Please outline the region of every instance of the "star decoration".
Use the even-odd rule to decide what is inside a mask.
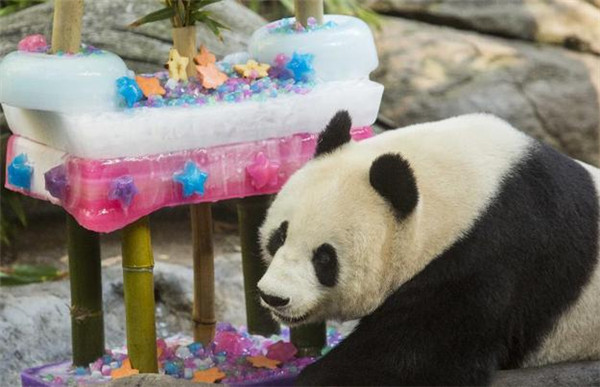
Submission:
[[[251,184],[257,189],[261,189],[266,186],[275,186],[278,181],[278,174],[280,167],[280,163],[268,159],[263,152],[259,152],[255,157],[253,163],[246,167],[246,171],[251,179]]]
[[[8,183],[16,187],[26,190],[30,190],[31,186],[31,180],[33,173],[33,167],[28,163],[28,159],[26,154],[22,153],[13,158],[13,159],[7,168],[8,179]]]
[[[65,196],[68,182],[67,181],[66,168],[64,164],[62,164],[51,169],[44,173],[45,184],[45,188],[50,194],[52,196],[60,200],[63,200]]]
[[[301,54],[294,52],[291,60],[287,63],[286,68],[292,72],[293,76],[296,81],[305,81],[309,79],[314,73],[314,69],[312,65],[312,62],[314,58],[314,54]]]
[[[142,99],[143,95],[142,91],[135,80],[131,78],[125,76],[119,78],[116,80],[118,93],[123,97],[128,107],[133,107],[134,103]]]
[[[199,54],[194,57],[193,60],[196,65],[205,66],[216,63],[216,57],[203,45],[202,45],[199,50]]]
[[[138,193],[138,191],[134,183],[134,178],[130,175],[126,175],[119,177],[112,181],[110,189],[108,195],[109,200],[119,200],[123,208],[126,208],[130,206],[134,196]]]
[[[196,65],[198,79],[201,81],[203,87],[208,89],[212,89],[216,88],[224,83],[228,78],[226,74],[220,71],[214,63],[202,66]]]
[[[121,368],[113,369],[111,372],[111,377],[112,379],[116,379],[130,376],[134,375],[139,374],[139,370],[135,369],[134,370],[131,366],[130,359],[128,358],[123,361]]]
[[[175,48],[171,48],[169,54],[169,61],[165,64],[165,68],[169,71],[169,78],[174,79],[176,82],[181,80],[186,81],[188,80],[186,69],[189,62],[189,58],[181,56]]]
[[[235,71],[239,74],[246,78],[256,79],[268,76],[268,71],[271,65],[265,64],[261,64],[251,59],[246,62],[246,64],[238,64],[233,66]]]
[[[296,355],[298,351],[293,343],[287,342],[281,340],[273,344],[268,347],[266,356],[270,359],[277,360],[283,362],[290,360]]]
[[[217,367],[213,367],[206,370],[198,371],[194,372],[194,375],[192,381],[195,382],[214,383],[223,378],[227,375],[222,372]]]
[[[246,359],[256,368],[261,368],[276,369],[277,367],[281,362],[278,360],[270,359],[264,356],[260,355],[258,356],[248,356]]]
[[[205,183],[209,174],[199,169],[195,163],[191,161],[187,161],[185,165],[183,171],[174,175],[173,180],[181,184],[182,184],[184,198],[188,197],[195,193],[202,195],[204,195],[205,191]]]
[[[152,77],[148,77],[136,76],[135,79],[137,83],[142,91],[145,97],[149,97],[153,95],[165,95],[166,91],[160,84],[158,78]]]

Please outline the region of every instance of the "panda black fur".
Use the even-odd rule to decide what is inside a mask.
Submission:
[[[599,192],[600,170],[571,159],[521,133],[496,117],[481,114],[463,116],[391,131],[358,143],[349,140],[350,118],[346,112],[339,112],[321,135],[315,158],[291,177],[273,203],[260,233],[268,269],[258,286],[265,304],[279,321],[293,325],[330,318],[342,320],[363,317],[354,332],[319,361],[303,370],[297,383],[301,385],[477,385],[489,383],[495,370],[575,360],[600,358]]]

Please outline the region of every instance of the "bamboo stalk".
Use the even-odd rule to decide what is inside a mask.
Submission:
[[[193,250],[194,292],[193,319],[194,329],[194,340],[202,343],[206,346],[214,339],[216,323],[214,303],[214,264],[213,241],[211,207],[211,203],[203,203],[190,205],[192,230]]]
[[[294,5],[295,15],[296,21],[300,22],[306,28],[308,25],[307,21],[309,17],[314,17],[318,25],[323,24],[323,17],[324,11],[323,0],[294,0]]]
[[[186,70],[188,77],[196,77],[197,71],[193,59],[197,55],[196,36],[196,26],[188,26],[184,27],[172,28],[172,35],[174,47],[176,48],[180,55],[189,59],[189,61]]]
[[[326,345],[326,322],[309,324],[291,329],[291,340],[298,350],[298,356],[320,356],[322,348]]]
[[[80,226],[72,216],[67,213],[67,237],[69,264],[71,299],[71,320],[72,340],[73,362],[75,366],[86,366],[104,354],[104,331],[102,301],[101,268],[100,248],[99,235]]]
[[[238,217],[241,241],[246,311],[248,332],[268,336],[278,333],[280,329],[279,325],[273,320],[269,312],[261,306],[257,292],[257,284],[266,271],[266,267],[261,258],[260,247],[258,241],[258,230],[264,219],[271,197],[267,195],[263,196],[257,196],[241,199],[238,203]]]
[[[148,217],[144,217],[122,229],[122,260],[124,283],[124,291],[126,322],[127,346],[132,368],[138,369],[142,373],[158,373],[155,321],[155,308],[153,274],[154,263],[151,243]]]
[[[83,13],[84,0],[54,0],[54,10],[51,49],[54,54],[60,51],[71,53],[75,53],[80,50],[81,42],[81,28]]]

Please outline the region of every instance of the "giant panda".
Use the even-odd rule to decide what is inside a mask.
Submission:
[[[344,341],[299,375],[298,385],[478,385],[490,383],[496,370],[576,360],[600,358],[599,169],[572,159],[533,139],[493,115],[472,114],[390,131],[360,142],[350,141],[350,115],[343,111],[336,114],[319,137],[314,159],[294,173],[271,204],[259,233],[267,269],[257,286],[262,301],[277,321],[293,326],[327,319],[346,320],[361,318],[360,323]]]

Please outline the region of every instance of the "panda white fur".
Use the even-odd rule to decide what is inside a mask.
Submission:
[[[468,115],[391,131],[360,142],[350,141],[350,116],[340,111],[321,134],[314,159],[294,174],[273,201],[261,230],[261,240],[268,269],[258,285],[262,301],[279,321],[293,325],[329,319],[344,320],[362,318],[356,329],[338,346],[300,375],[299,384],[354,385],[487,384],[495,370],[573,360],[600,358],[599,186],[600,170],[571,159],[521,133],[497,117],[482,114]]]

